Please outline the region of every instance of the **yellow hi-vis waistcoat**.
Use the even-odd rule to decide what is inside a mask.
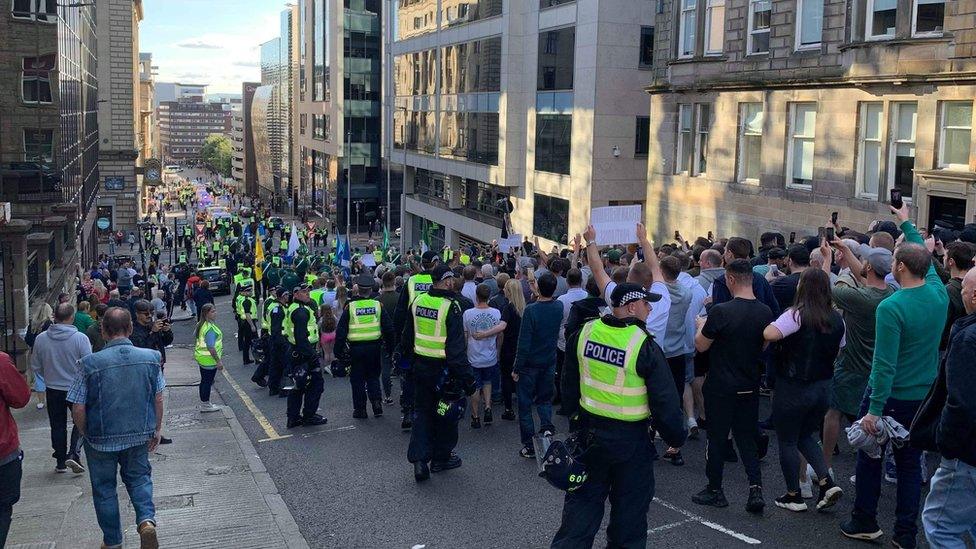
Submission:
[[[264,304],[264,311],[261,317],[261,323],[262,331],[266,333],[270,331],[271,321],[271,315],[276,306],[281,306],[274,297],[269,297]]]
[[[580,367],[580,405],[588,412],[601,417],[631,422],[644,420],[650,416],[645,380],[636,373],[637,358],[641,347],[648,336],[639,326],[614,327],[607,325],[599,318],[585,324],[580,333],[576,352]]]
[[[217,362],[212,356],[206,344],[206,335],[210,330],[214,331],[216,335],[215,348],[217,356],[222,358],[222,333],[219,327],[214,323],[207,321],[201,328],[195,345],[194,356],[199,366],[206,368],[210,368],[215,367]]]
[[[290,304],[286,312],[283,324],[283,332],[292,345],[296,345],[296,340],[292,315],[298,308],[303,307],[307,308],[309,317],[306,324],[309,339],[308,343],[314,345],[318,342],[319,334],[314,311],[309,305],[301,303],[295,302]]]
[[[410,276],[406,284],[408,295],[408,304],[412,304],[419,295],[427,293],[432,286],[433,282],[432,276],[428,273],[421,273]]]
[[[353,342],[361,342],[378,341],[381,337],[381,305],[379,301],[371,299],[362,299],[350,302],[348,307],[349,323],[348,341]]]
[[[244,302],[250,302],[250,314],[253,320],[257,317],[257,313],[256,302],[253,297],[249,297],[244,295],[239,295],[236,299],[235,306],[235,310],[239,318],[243,320],[245,317]]]
[[[415,355],[437,359],[446,359],[447,322],[447,315],[453,300],[448,298],[431,296],[427,292],[418,296],[411,307],[415,327],[414,350]]]

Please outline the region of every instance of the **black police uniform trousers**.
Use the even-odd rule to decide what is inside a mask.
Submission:
[[[324,390],[324,381],[318,357],[312,347],[295,345],[290,354],[291,358],[290,371],[293,375],[297,372],[304,370],[305,376],[296,377],[296,388],[289,392],[287,400],[287,417],[291,419],[310,418],[316,415],[320,400]]]
[[[353,406],[355,411],[365,411],[367,398],[372,403],[377,403],[382,401],[380,382],[382,345],[381,340],[370,342],[349,343],[349,377],[352,389]]]
[[[434,461],[447,461],[458,441],[458,423],[437,415],[436,410],[440,395],[438,387],[443,375],[443,365],[438,362],[428,362],[416,359],[412,365],[410,374],[413,378],[414,390],[414,399],[413,422],[408,450],[408,461],[412,463]]]
[[[253,330],[252,324],[244,319],[238,319],[238,338],[239,348],[243,353],[243,359],[244,363],[250,362],[250,355],[251,345],[256,335]]]
[[[647,540],[647,512],[654,495],[654,481],[653,462],[656,453],[649,437],[646,422],[637,422],[636,424],[610,428],[597,428],[585,430],[590,436],[583,458],[588,477],[581,487],[565,496],[561,525],[550,546],[560,549],[591,548],[603,518],[605,503],[609,496],[611,509],[607,532],[607,547],[632,549],[645,548]]]
[[[281,380],[284,373],[286,362],[290,354],[290,345],[285,337],[280,335],[276,336],[272,335],[268,335],[265,353],[265,359],[259,364],[253,378],[258,378],[262,379],[267,376],[268,388],[274,390],[279,390],[281,385]]]
[[[405,417],[412,417],[413,413],[415,396],[412,366],[407,363],[407,368],[399,370],[400,390],[399,402],[401,407],[401,414]],[[400,368],[400,364],[393,364],[392,368]]]

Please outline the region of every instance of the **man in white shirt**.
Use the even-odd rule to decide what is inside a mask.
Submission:
[[[582,274],[580,270],[576,268],[570,268],[567,273],[566,278],[568,285],[568,291],[556,299],[563,305],[563,313],[562,320],[558,335],[557,346],[557,358],[555,378],[556,394],[554,404],[561,404],[561,376],[565,353],[566,338],[567,334],[565,332],[570,310],[572,306],[575,302],[588,297],[588,293],[582,287]],[[561,415],[562,408],[556,412]]]
[[[473,305],[477,303],[476,291],[477,285],[474,279],[477,274],[477,268],[471,265],[469,265],[464,268],[463,273],[464,283],[460,292],[463,296],[468,298]]]

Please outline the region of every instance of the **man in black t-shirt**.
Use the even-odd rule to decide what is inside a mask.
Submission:
[[[711,307],[707,319],[699,319],[695,342],[698,352],[709,351],[709,368],[703,388],[705,411],[708,418],[708,446],[706,466],[708,481],[706,488],[692,498],[697,504],[721,507],[728,506],[722,487],[723,468],[728,437],[730,430],[740,453],[751,486],[746,508],[748,512],[760,513],[765,505],[762,493],[762,485],[757,444],[757,431],[761,356],[764,345],[763,330],[775,318],[769,307],[757,300],[753,290],[753,273],[749,260],[737,259],[726,265],[725,279],[734,299]]]
[[[779,305],[784,309],[793,305],[800,278],[803,272],[810,267],[810,253],[804,245],[794,245],[789,248],[787,266],[790,273],[785,276],[777,277],[767,274],[771,289]]]

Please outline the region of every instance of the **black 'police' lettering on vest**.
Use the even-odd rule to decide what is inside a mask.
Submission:
[[[625,351],[590,341],[587,341],[584,347],[584,357],[620,367],[624,367],[626,355]]]
[[[432,283],[417,282],[413,285],[416,292],[424,293],[429,292],[430,288],[432,287]]]
[[[356,308],[356,316],[375,315],[376,313],[376,307],[365,307],[363,308]]]
[[[430,308],[417,306],[417,316],[428,319],[432,319],[436,320],[438,317],[438,310]]]

